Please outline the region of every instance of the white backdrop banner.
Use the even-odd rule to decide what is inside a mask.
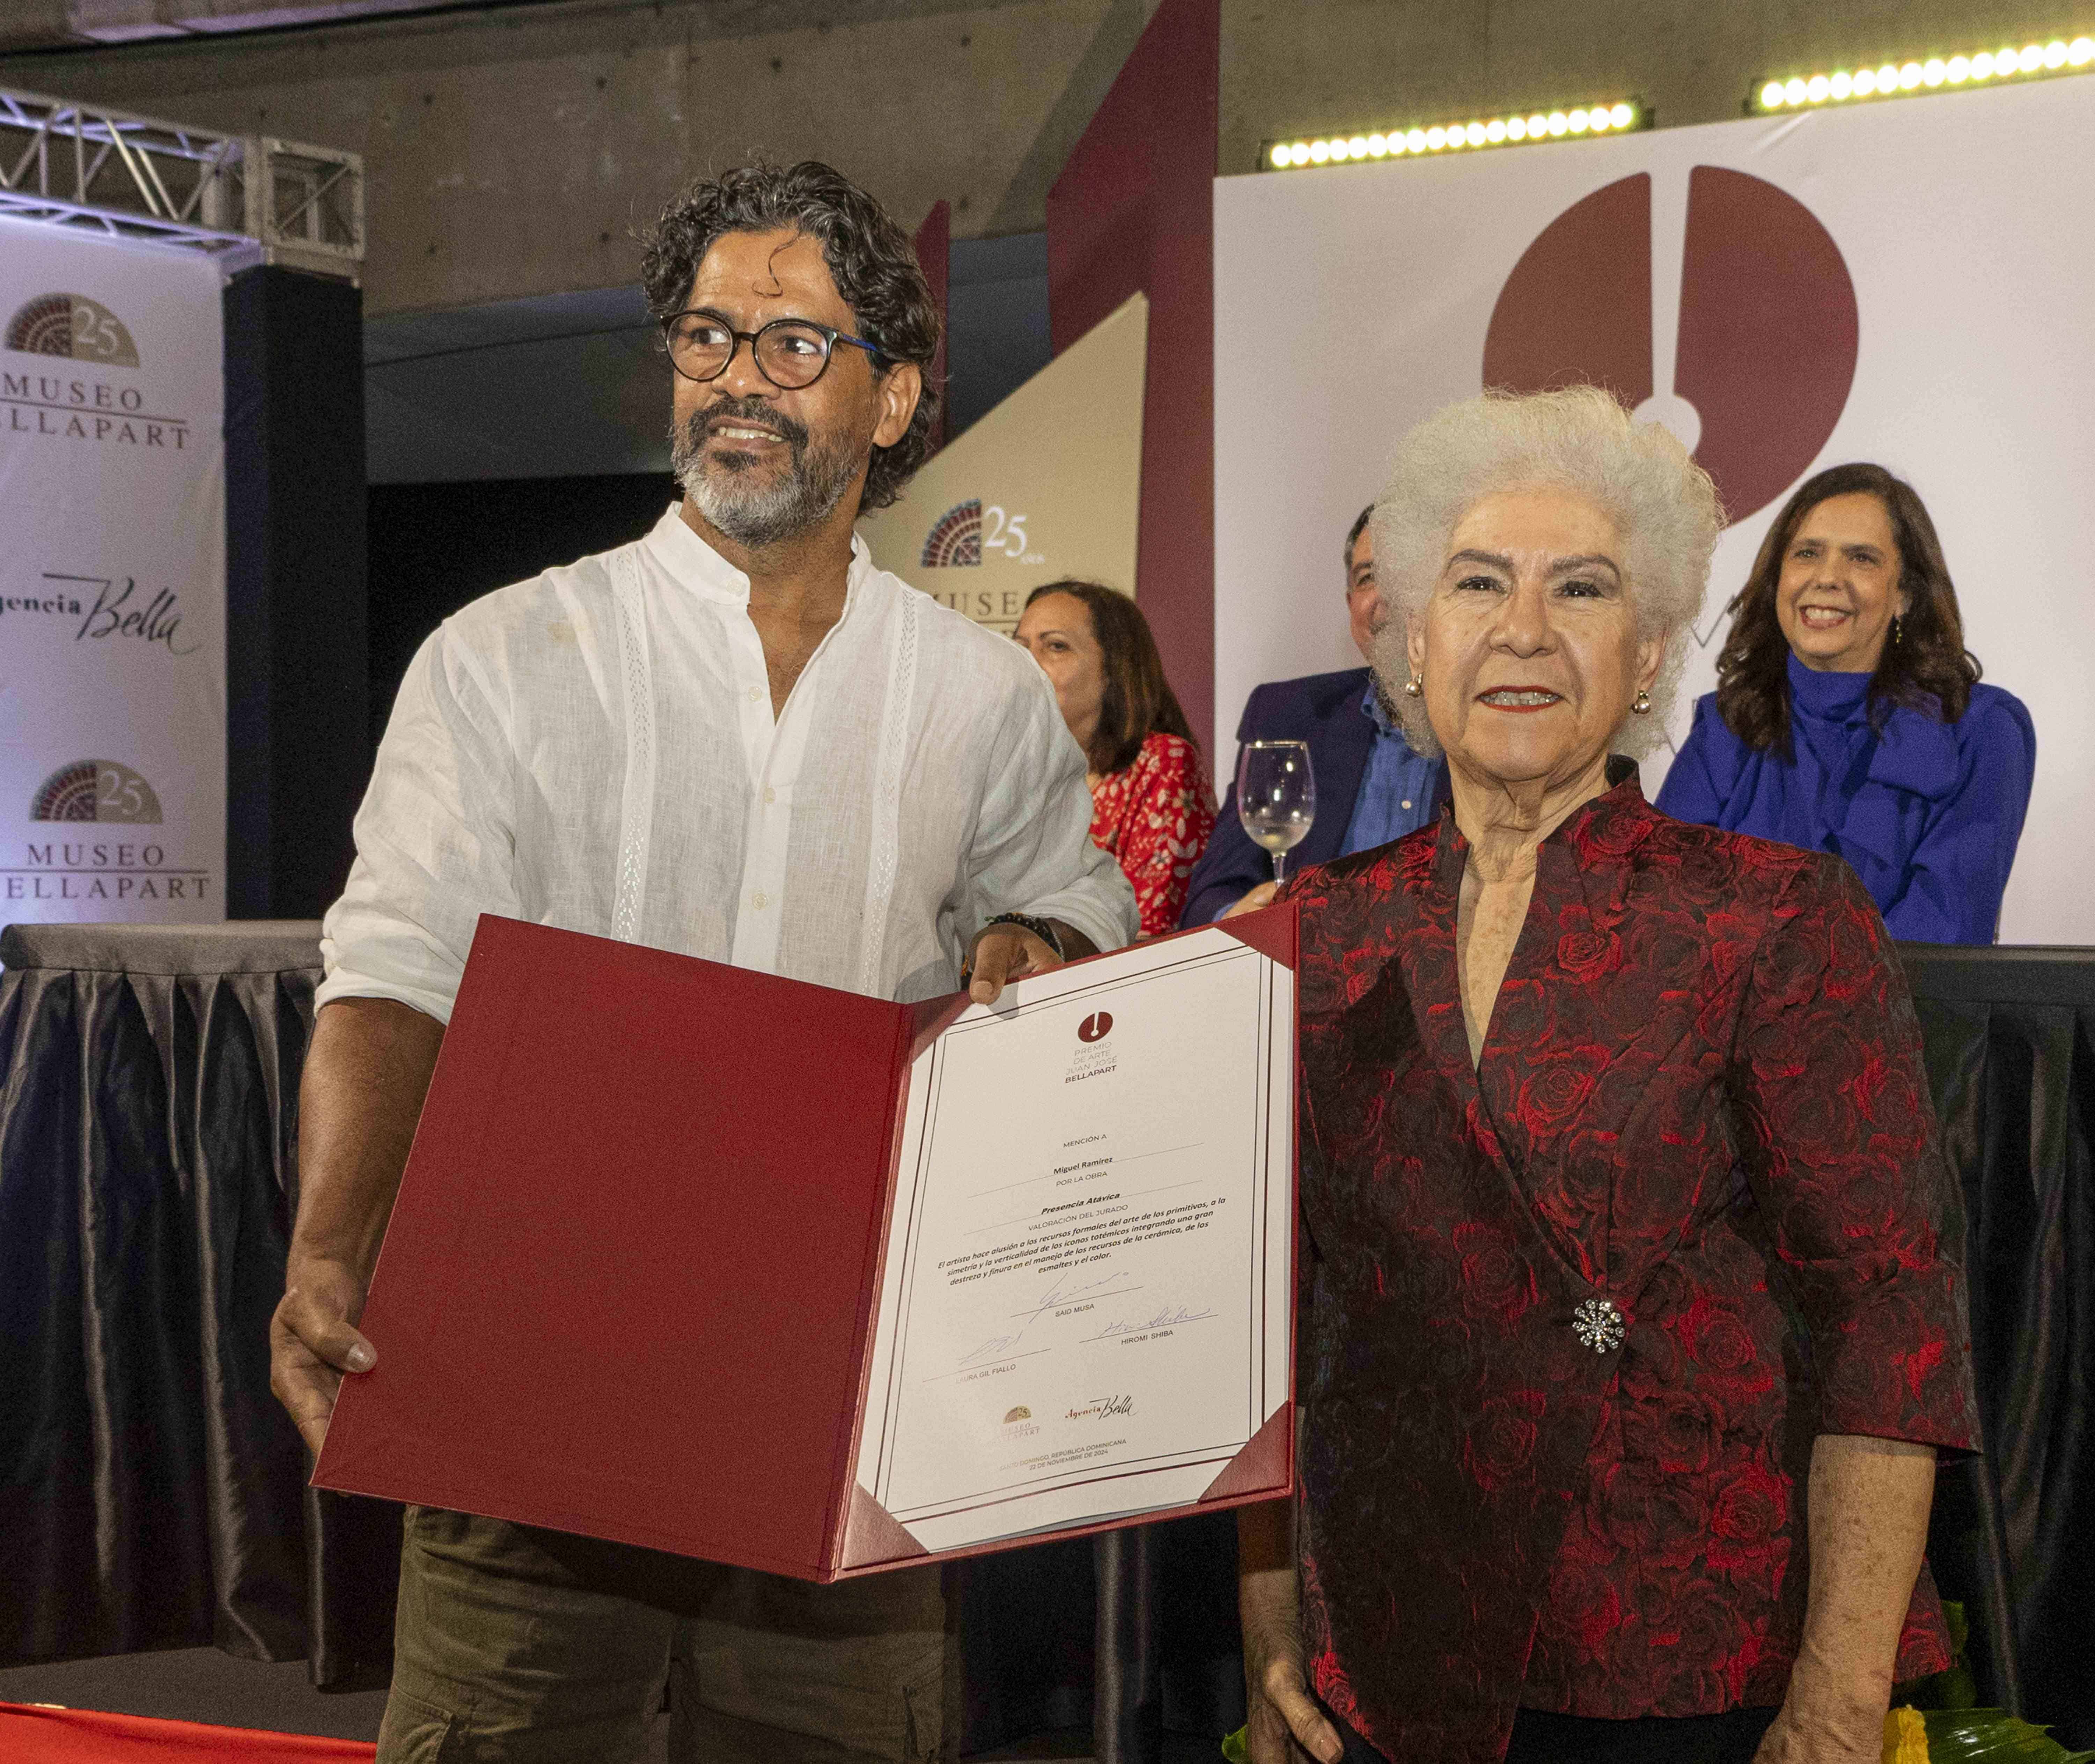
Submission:
[[[221,282],[217,264],[198,255],[0,218],[0,921],[207,921],[224,918],[226,765],[225,602]]]
[[[1730,513],[1670,734],[1683,739],[1693,696],[1711,690],[1729,602],[1787,493],[1817,468],[1874,460],[1915,484],[1936,523],[1984,677],[2023,699],[2038,730],[2036,789],[2002,916],[2002,942],[2095,944],[2095,181],[2069,173],[2095,154],[2095,76],[1591,141],[1217,181],[1216,202],[1217,747],[1226,757],[1244,699],[1258,682],[1355,665],[1334,557],[1347,525],[1377,491],[1392,445],[1413,421],[1487,385],[1538,385],[1568,365],[1675,428],[1717,480]],[[1671,755],[1662,749],[1644,769],[1654,795]]]

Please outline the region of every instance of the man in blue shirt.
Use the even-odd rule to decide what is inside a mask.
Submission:
[[[1400,838],[1433,817],[1448,792],[1444,764],[1414,753],[1383,699],[1370,668],[1361,668],[1258,686],[1249,697],[1237,731],[1237,741],[1296,739],[1308,743],[1317,790],[1317,811],[1310,831],[1290,855],[1290,872]],[[1232,783],[1205,852],[1192,871],[1180,924],[1187,928],[1265,905],[1275,892],[1270,856],[1248,838],[1238,818]],[[1352,636],[1365,659],[1383,616],[1374,575],[1370,507],[1354,521],[1346,538],[1347,598]]]

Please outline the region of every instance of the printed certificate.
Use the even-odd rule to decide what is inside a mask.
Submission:
[[[315,1474],[317,1486],[475,1514],[823,1583],[1161,1514],[1274,1499],[1290,1488],[1296,910],[1276,907],[1014,983],[991,1009],[951,996],[904,1004],[492,915],[482,919],[363,1313],[379,1363],[344,1382]]]
[[[1195,1501],[1288,1397],[1293,1224],[1294,975],[1286,965],[1212,927],[1013,985],[995,1007],[971,1006],[911,1066],[860,1439],[857,1479],[882,1508],[932,1553]]]

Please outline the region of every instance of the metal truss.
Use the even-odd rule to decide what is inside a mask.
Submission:
[[[277,263],[355,281],[364,252],[363,163],[353,154],[266,137],[229,136],[82,103],[0,88],[0,211],[63,226],[194,249],[221,257],[229,272],[258,262]]]

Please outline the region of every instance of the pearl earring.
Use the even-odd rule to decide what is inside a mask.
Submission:
[[[1422,692],[1422,684],[1415,674],[1411,674],[1406,680],[1403,690],[1406,695],[1416,698],[1421,696]]]
[[[1639,715],[1649,714],[1653,707],[1648,695],[1644,690],[1640,690],[1635,695],[1631,708],[1633,713]]]

